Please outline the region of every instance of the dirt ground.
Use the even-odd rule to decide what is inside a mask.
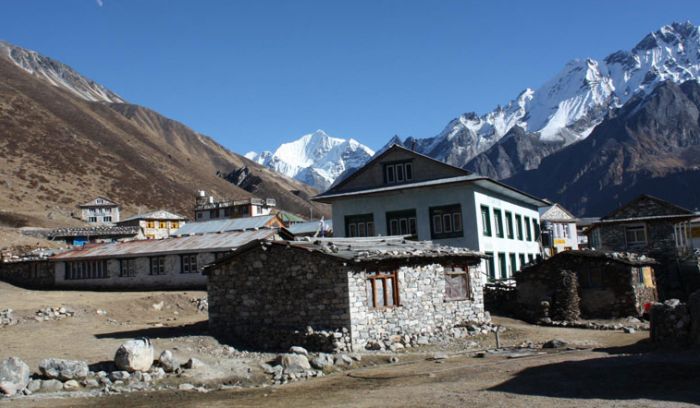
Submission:
[[[34,407],[93,406],[216,406],[317,407],[340,406],[366,407],[383,406],[477,406],[659,406],[700,404],[700,355],[695,351],[655,351],[646,340],[647,332],[627,334],[617,331],[601,331],[534,326],[512,319],[496,317],[495,322],[507,328],[501,336],[501,346],[512,347],[528,342],[539,344],[556,337],[569,343],[570,349],[515,355],[488,353],[482,358],[476,358],[457,342],[446,348],[438,346],[414,349],[398,354],[399,363],[385,365],[388,355],[365,354],[359,368],[307,381],[278,386],[246,387],[199,393],[165,391],[132,393],[90,398],[52,398],[36,395],[10,401],[0,401],[0,406]],[[85,360],[91,363],[111,360],[116,349],[126,339],[144,335],[151,338],[157,351],[174,348],[184,356],[195,356],[217,368],[229,360],[245,360],[250,364],[270,356],[254,353],[232,356],[220,354],[223,346],[207,335],[206,314],[198,311],[190,299],[204,296],[206,292],[140,292],[34,291],[20,289],[0,282],[0,309],[12,308],[23,321],[17,325],[0,328],[0,359],[17,355],[35,369],[42,358],[53,357]],[[41,307],[62,305],[76,310],[75,317],[40,322],[33,320],[34,312]],[[427,359],[438,349],[449,351],[450,358],[440,363]],[[483,350],[495,346],[493,334],[476,338]]]

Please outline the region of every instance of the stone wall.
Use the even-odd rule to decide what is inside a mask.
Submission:
[[[597,249],[616,251],[630,251],[647,254],[655,258],[662,256],[671,258],[675,258],[676,248],[673,223],[666,221],[657,221],[657,222],[606,224],[600,225],[601,247]],[[645,224],[647,236],[647,241],[646,245],[632,246],[627,245],[625,233],[628,226],[637,225]]]
[[[286,349],[293,344],[324,350],[328,348],[328,344],[319,346],[318,333],[341,333],[350,329],[350,317],[348,299],[348,283],[349,269],[340,262],[321,254],[275,245],[267,247],[257,247],[235,257],[208,272],[209,327],[213,335],[225,342],[240,343],[262,349]],[[328,339],[331,348],[335,340]],[[317,335],[305,336],[307,332]]]
[[[517,287],[517,301],[521,316],[532,321],[548,317],[554,318],[559,315],[567,315],[567,312],[556,310],[557,305],[562,303],[556,299],[558,293],[568,293],[560,288],[562,281],[561,273],[566,270],[574,272],[577,277],[579,304],[581,315],[586,318],[610,318],[630,316],[638,316],[644,313],[643,307],[645,303],[656,302],[656,289],[639,283],[639,268],[632,265],[603,258],[579,257],[561,254],[546,261],[527,268],[516,275]],[[551,307],[549,316],[542,316],[542,302],[548,302]],[[592,275],[600,277],[599,284],[591,285],[590,279]]]
[[[32,261],[10,262],[4,262],[0,263],[0,280],[25,288],[34,289],[46,289],[54,286],[54,271],[53,266],[48,260],[30,260]]]
[[[398,283],[400,303],[399,307],[380,309],[374,309],[368,306],[368,295],[366,287],[367,276],[365,271],[358,271],[350,274],[349,285],[352,344],[354,349],[363,349],[369,340],[382,341],[393,335],[411,336],[435,334],[448,332],[456,326],[465,325],[470,322],[483,323],[485,319],[483,300],[483,287],[485,279],[475,266],[470,267],[471,294],[470,299],[449,301],[445,299],[445,289],[444,266],[437,264],[423,266],[403,266],[398,269]]]

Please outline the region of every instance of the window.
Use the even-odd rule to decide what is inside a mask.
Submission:
[[[197,212],[196,217],[197,219],[201,219],[203,217],[203,213],[201,212]]]
[[[120,277],[136,277],[136,259],[121,259],[120,262]]]
[[[361,215],[354,215],[345,217],[346,230],[346,237],[360,237],[375,236],[375,230],[373,220],[373,214],[363,214]]]
[[[98,199],[95,200],[96,204],[103,204],[104,201],[103,200],[98,198]]]
[[[163,256],[158,256],[154,257],[150,257],[150,274],[153,275],[163,275],[166,273],[165,270],[165,257]]]
[[[507,268],[506,261],[506,254],[504,253],[499,253],[498,256],[500,274],[500,278],[504,280],[508,278]]]
[[[367,306],[371,308],[379,308],[394,307],[399,305],[399,295],[397,283],[397,271],[389,272],[368,272],[366,285],[367,293]]]
[[[389,235],[416,235],[416,210],[405,210],[404,211],[388,212],[386,213],[387,225],[387,230]]]
[[[486,273],[490,281],[495,281],[496,277],[495,266],[494,253],[492,252],[485,252],[487,259],[484,260],[486,268]]]
[[[514,239],[513,219],[512,214],[511,212],[505,212],[506,220],[506,230],[507,238],[510,239]]]
[[[88,222],[92,223],[96,223],[97,221],[97,217],[93,216],[92,216],[88,218]]]
[[[486,236],[490,236],[492,235],[491,230],[491,222],[490,218],[489,209],[487,206],[481,206],[481,214],[482,222],[483,234]]]
[[[213,255],[215,255],[215,261],[217,261],[229,255],[231,253],[227,251],[228,252],[217,252]]]
[[[468,267],[457,267],[454,266],[445,268],[445,301],[456,300],[462,300],[469,299],[471,294],[470,285],[469,271]]]
[[[179,227],[179,223],[178,221],[175,221],[171,222],[171,228],[174,229],[178,229]]]
[[[211,210],[210,211],[210,219],[214,219],[218,218],[218,210],[214,209],[213,209]]]
[[[510,276],[513,276],[517,270],[517,264],[516,255],[515,253],[511,253],[510,255],[509,253],[509,260],[510,266],[509,270],[510,272]]]
[[[645,245],[647,241],[646,237],[646,233],[645,226],[642,225],[638,226],[631,226],[625,228],[625,233],[626,241],[628,246],[632,246]]]
[[[401,162],[396,162],[388,163],[384,164],[384,180],[385,184],[390,184],[399,183],[407,181],[411,181],[413,178],[412,163],[409,161],[403,161]]]
[[[535,257],[534,258],[534,254],[528,254],[528,263],[529,263],[533,262]]]
[[[151,229],[155,228],[155,221],[147,221],[146,226],[146,227]]]
[[[603,275],[602,270],[598,269],[592,269],[588,270],[577,272],[577,277],[579,280],[579,284],[581,288],[599,288],[603,286]]]
[[[523,230],[522,219],[521,215],[516,214],[515,217],[515,223],[517,234],[517,239],[519,240],[523,240]]]
[[[525,254],[519,254],[518,256],[519,260],[520,268],[521,270],[526,263],[526,261]]]
[[[535,241],[539,241],[540,239],[540,233],[541,235],[540,227],[539,223],[537,219],[533,218],[532,220],[533,224],[534,236]]]
[[[104,222],[112,222],[112,217],[110,216],[104,216],[103,219]]]
[[[197,254],[185,254],[181,256],[181,273],[198,273],[197,260]]]
[[[525,230],[526,234],[526,240],[528,241],[532,241],[532,232],[531,228],[530,219],[529,217],[524,217]]]
[[[461,204],[453,204],[453,205],[434,207],[430,207],[429,210],[431,226],[431,239],[443,239],[463,236],[463,227],[461,211]]]
[[[66,262],[65,276],[65,280],[97,279],[109,278],[109,275],[107,267],[107,261],[103,260],[92,260],[90,261],[80,261]]]
[[[504,236],[503,226],[502,213],[500,209],[493,209],[495,224],[495,233],[496,237],[503,238]]]
[[[159,224],[159,228],[162,229],[167,229],[167,222],[165,221],[160,221]]]

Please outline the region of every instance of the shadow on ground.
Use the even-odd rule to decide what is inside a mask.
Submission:
[[[518,373],[511,379],[488,390],[524,395],[589,400],[593,399],[618,400],[650,399],[658,401],[691,403],[696,404],[700,403],[700,357],[696,351],[651,351],[652,347],[646,342],[640,342],[634,345],[624,347],[596,350],[607,352],[611,356],[577,361],[568,361],[528,368]]]
[[[171,327],[151,327],[137,330],[123,331],[96,334],[95,337],[99,339],[109,338],[116,339],[121,339],[143,337],[154,339],[161,338],[171,338],[185,336],[208,335],[208,321],[205,320],[191,324]]]

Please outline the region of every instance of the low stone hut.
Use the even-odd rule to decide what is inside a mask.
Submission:
[[[407,241],[402,237],[376,237],[372,238],[328,238],[311,241],[258,241],[237,249],[233,254],[204,269],[208,279],[209,321],[210,331],[221,340],[246,343],[262,349],[282,349],[294,344],[324,351],[359,350],[385,340],[391,336],[424,336],[448,331],[471,322],[483,323],[485,319],[482,290],[485,279],[477,270],[483,255],[467,249],[438,246],[428,242]]]
[[[542,262],[527,267],[516,275],[518,309],[522,311],[524,317],[534,320],[549,318],[557,320],[574,320],[579,317],[590,318],[611,318],[643,315],[651,304],[657,300],[657,295],[654,271],[656,261],[646,256],[629,253],[587,250],[574,250],[560,253]]]

